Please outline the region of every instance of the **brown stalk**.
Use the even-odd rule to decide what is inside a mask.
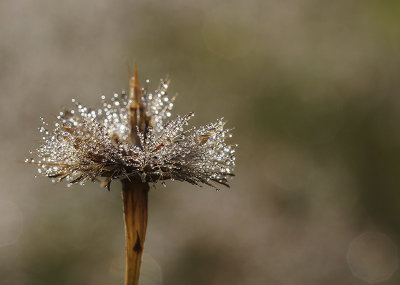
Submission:
[[[138,139],[137,129],[145,135],[149,125],[149,121],[150,121],[145,112],[145,107],[142,100],[142,89],[139,82],[138,78],[138,74],[136,65],[135,63],[134,70],[134,76],[130,78],[129,83],[129,97],[131,101],[130,108],[130,120],[131,136],[131,140],[133,144],[140,145],[139,138]]]
[[[140,269],[141,265],[145,239],[148,215],[148,197],[149,185],[146,183],[133,183],[126,179],[127,180],[122,180],[122,195],[124,211],[125,232],[126,254],[126,264],[125,285],[137,285],[139,281]]]
[[[125,229],[126,259],[126,264],[125,285],[137,285],[139,281],[140,271],[146,233],[148,214],[148,195],[149,187],[148,183],[139,182],[128,179],[122,180],[122,193],[124,217]],[[136,145],[140,146],[140,141],[138,135],[138,130],[146,135],[149,120],[145,113],[145,109],[142,100],[142,91],[138,79],[136,64],[133,71],[134,76],[129,79],[129,95],[131,100],[130,109],[130,114],[131,142]]]

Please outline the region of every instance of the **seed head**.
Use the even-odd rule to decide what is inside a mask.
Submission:
[[[126,179],[145,183],[172,180],[186,181],[192,184],[199,185],[205,184],[215,187],[211,182],[228,186],[228,179],[232,174],[235,164],[235,145],[226,144],[225,140],[231,137],[230,129],[225,129],[222,119],[198,128],[194,127],[187,129],[188,121],[194,116],[193,112],[170,120],[174,99],[169,98],[167,91],[170,81],[162,79],[158,88],[153,93],[139,86],[137,72],[135,67],[134,75],[130,80],[130,88],[129,93],[114,94],[109,100],[101,95],[101,106],[98,110],[85,107],[73,99],[74,108],[60,112],[52,129],[42,118],[42,126],[38,129],[43,135],[43,143],[36,151],[37,159],[25,159],[27,163],[37,164],[39,173],[50,178],[55,182],[66,180],[69,186],[76,183],[84,184],[88,181],[98,181],[109,188],[113,179]]]

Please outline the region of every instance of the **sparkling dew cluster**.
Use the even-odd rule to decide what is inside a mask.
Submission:
[[[187,128],[188,122],[194,115],[193,113],[170,120],[174,98],[169,98],[167,91],[170,81],[162,79],[158,88],[153,92],[149,92],[147,88],[140,88],[140,98],[125,93],[115,94],[109,99],[101,96],[101,107],[97,109],[90,109],[73,100],[75,106],[71,109],[60,112],[52,129],[43,119],[39,130],[43,135],[43,143],[36,151],[37,159],[26,159],[27,163],[37,164],[39,173],[50,178],[55,182],[66,180],[68,186],[77,183],[82,185],[89,181],[98,181],[109,189],[112,179],[125,179],[145,183],[162,181],[163,186],[165,180],[185,181],[197,185],[205,184],[218,188],[215,183],[228,186],[228,179],[232,174],[235,164],[235,145],[226,144],[226,139],[231,137],[230,129],[225,129],[222,118],[205,126]],[[139,113],[132,114],[132,107],[136,103],[141,109],[140,116],[145,118],[145,127],[132,126],[132,115],[139,119]],[[135,132],[136,140],[132,142],[132,132]]]

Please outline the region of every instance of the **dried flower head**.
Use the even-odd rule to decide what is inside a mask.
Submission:
[[[42,125],[39,129],[43,136],[43,143],[37,150],[38,159],[27,159],[27,161],[38,165],[38,172],[57,181],[67,180],[69,186],[76,183],[84,184],[88,181],[99,181],[109,188],[113,179],[125,179],[144,183],[171,180],[185,181],[197,185],[204,184],[214,186],[209,182],[214,182],[228,186],[228,177],[232,175],[235,164],[235,145],[229,145],[224,141],[231,136],[230,130],[224,128],[224,122],[220,119],[213,123],[198,128],[194,127],[185,130],[189,120],[193,117],[193,113],[170,120],[174,99],[169,98],[167,91],[170,81],[164,79],[153,93],[140,87],[136,71],[131,80],[129,93],[114,94],[111,99],[106,100],[105,96],[101,96],[101,109],[90,109],[73,100],[74,108],[60,112],[53,130],[49,130],[49,125],[42,118]]]

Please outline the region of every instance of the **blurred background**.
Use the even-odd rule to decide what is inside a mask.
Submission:
[[[124,284],[124,235],[119,182],[113,183],[111,193],[95,184],[68,188],[41,177],[34,179],[36,168],[21,163],[40,142],[40,115],[51,123],[62,106],[71,106],[72,97],[89,106],[99,106],[101,94],[109,96],[128,87],[125,58],[137,61],[140,80],[150,79],[150,89],[156,89],[160,78],[168,74],[172,80],[170,94],[179,93],[174,114],[196,112],[193,124],[200,125],[223,116],[234,129],[233,143],[238,143],[236,176],[231,183],[231,188],[217,192],[209,187],[197,188],[185,183],[170,182],[165,189],[159,185],[150,191],[149,222],[141,285],[167,284],[400,284],[397,253],[400,242],[400,98],[400,3],[396,1],[357,0],[353,1],[298,0],[198,1],[191,0],[155,1],[54,1],[2,0],[0,4],[0,128],[1,132],[0,195],[0,285]]]

